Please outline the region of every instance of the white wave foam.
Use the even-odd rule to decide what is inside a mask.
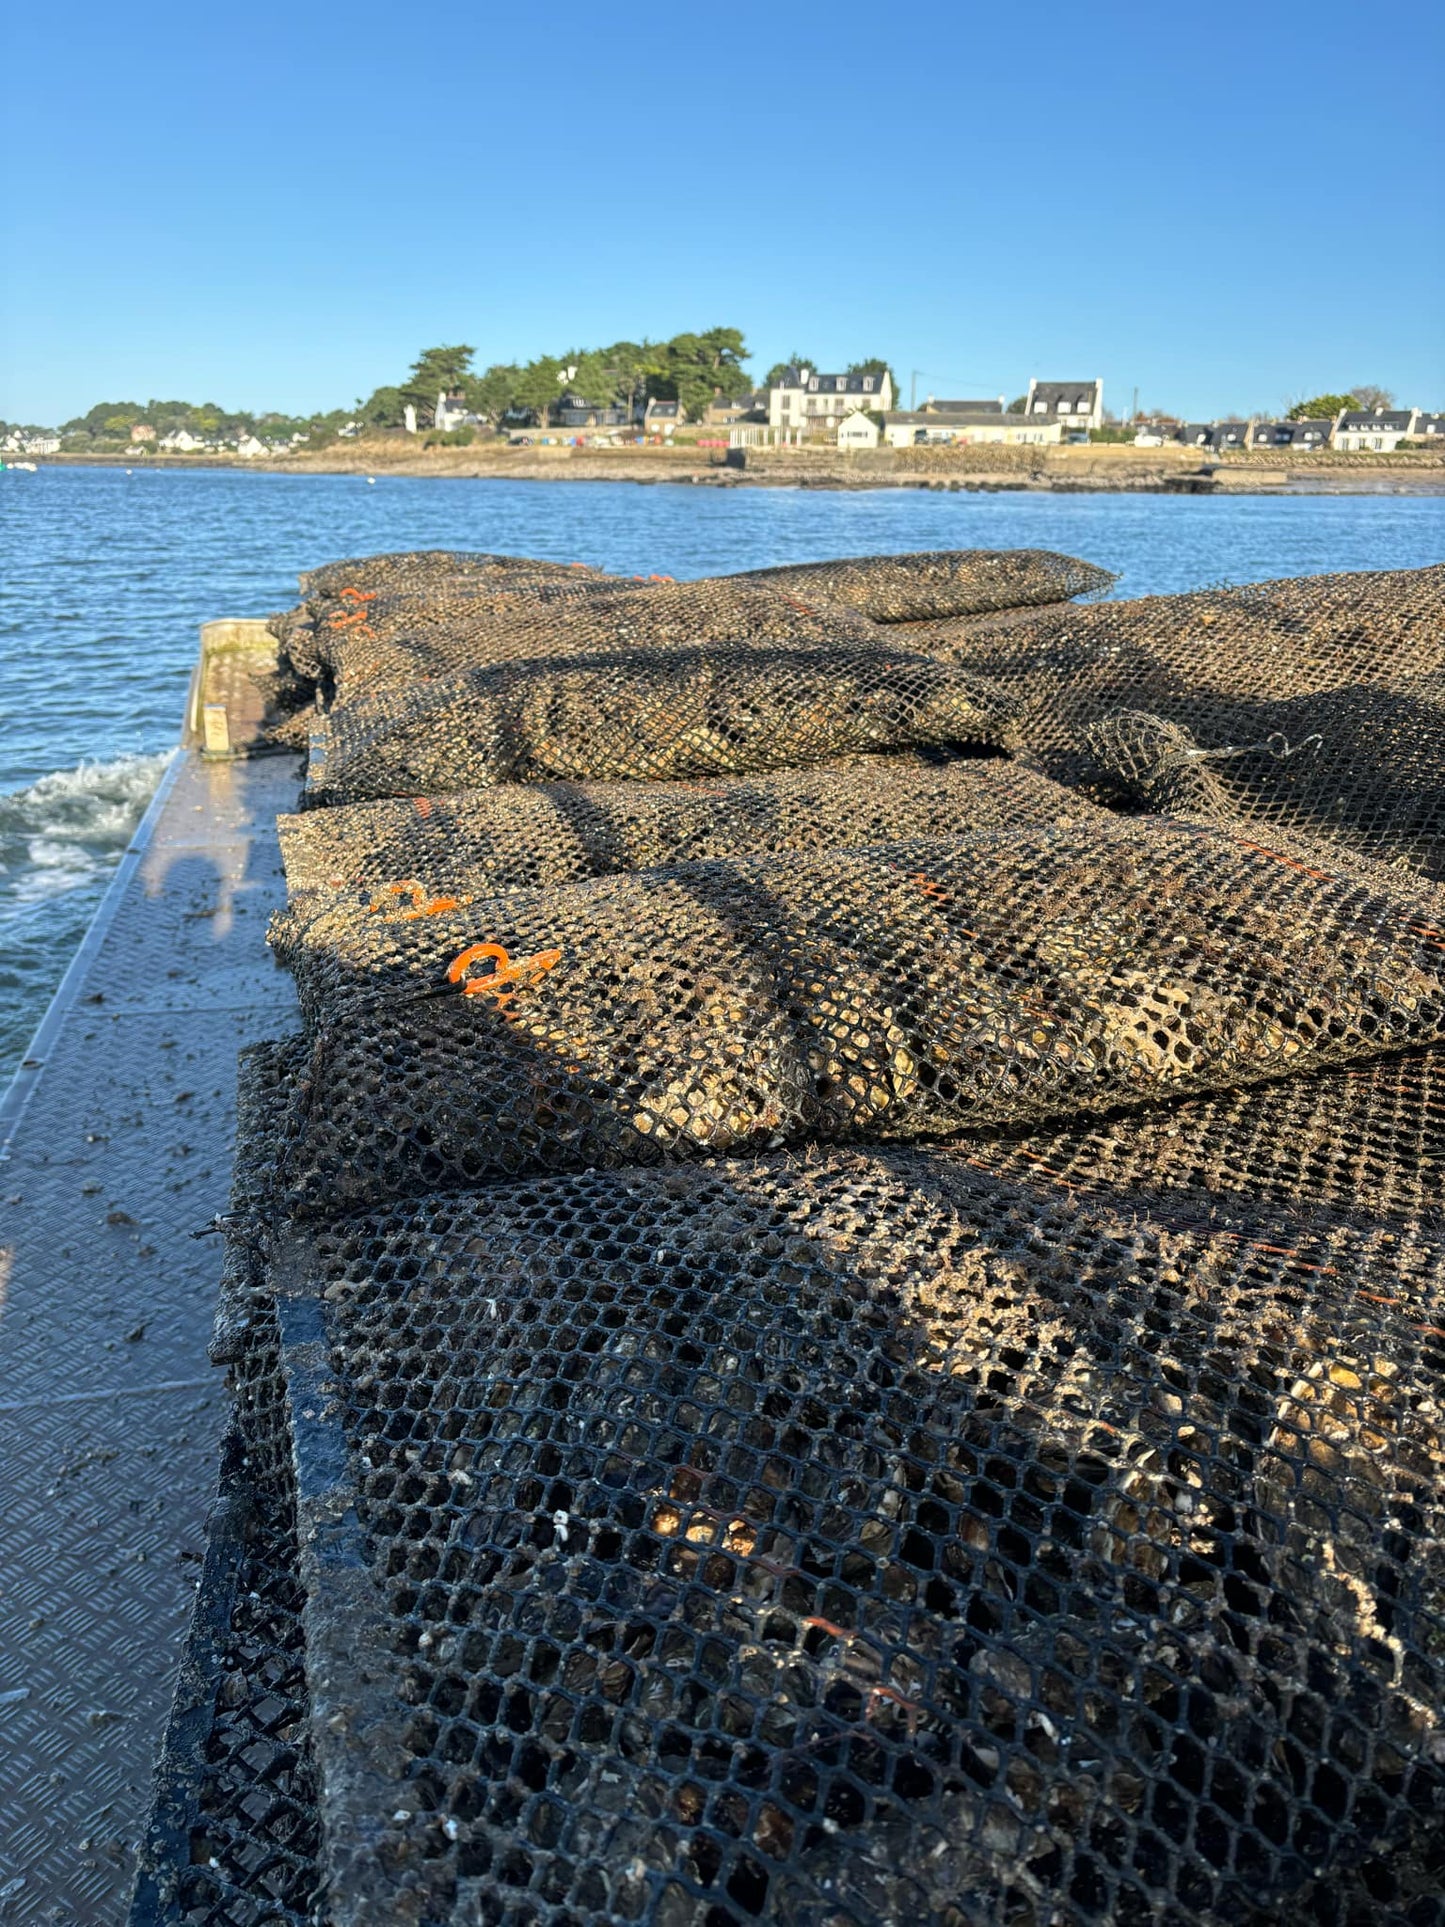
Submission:
[[[165,754],[125,756],[102,762],[83,762],[74,769],[48,773],[29,787],[0,796],[0,842],[24,842],[23,862],[55,863],[54,846],[59,841],[101,849],[123,846],[133,832],[169,761]],[[13,848],[7,854],[12,862],[23,853]],[[40,846],[30,853],[37,838]]]

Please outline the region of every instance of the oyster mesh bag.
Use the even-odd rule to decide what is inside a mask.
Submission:
[[[876,640],[878,627],[853,610],[800,599],[763,586],[722,578],[683,583],[642,584],[586,579],[480,595],[394,597],[354,613],[334,612],[318,625],[316,651],[338,701],[378,683],[414,681],[501,662],[564,662],[582,657],[695,648],[706,644],[810,646]]]
[[[329,1920],[742,1926],[746,1923],[1272,1921],[1312,1891],[1426,1901],[1438,1892],[1445,1566],[1441,1558],[1441,1254],[1413,1237],[1305,1227],[1284,1212],[1250,1227],[1200,1230],[1041,1184],[988,1177],[943,1154],[898,1151],[655,1172],[598,1173],[433,1200],[282,1241],[275,1272],[299,1485],[300,1542]]]
[[[1031,619],[942,635],[949,625],[907,632],[914,646],[930,646],[1017,695],[1025,707],[1020,736],[1060,776],[1149,809],[1198,811],[1306,833],[1437,880],[1445,879],[1445,567],[1297,578],[1239,588],[1046,612]]]
[[[814,642],[733,641],[657,650],[631,649],[560,662],[515,662],[457,672],[415,685],[387,684],[336,705],[312,735],[306,806],[449,791],[506,782],[559,780],[666,780],[806,765],[840,756],[912,747],[952,745],[1008,747],[1013,741],[1017,699],[957,666],[872,635]]]
[[[1043,549],[938,551],[846,558],[750,571],[731,579],[764,584],[797,595],[813,596],[856,609],[876,621],[888,623],[975,615],[983,612],[1057,603],[1107,589],[1115,579],[1113,573],[1080,559]]]
[[[1153,818],[788,856],[703,862],[507,895],[417,917],[398,910],[323,919],[288,954],[314,1044],[277,1170],[289,1207],[312,1214],[449,1184],[816,1139],[905,1136],[1066,1116],[1266,1080],[1434,1040],[1445,1020],[1445,939],[1388,880],[1326,875],[1292,856],[1204,826]]]
[[[307,581],[295,628],[325,706],[303,812],[280,826],[291,900],[273,935],[299,990],[303,1032],[244,1053],[216,1356],[235,1403],[208,1555],[141,1862],[131,1927],[1091,1927],[1445,1927],[1445,931],[1438,782],[1445,570],[1350,576],[1060,610],[1055,557],[864,559],[690,586],[505,577],[495,558],[380,558]],[[449,650],[516,651],[457,669]]]
[[[330,566],[302,577],[303,603],[270,617],[266,626],[279,643],[276,669],[254,678],[279,718],[267,731],[267,739],[280,748],[305,749],[307,721],[304,712],[316,701],[320,684],[329,678],[325,664],[329,642],[366,623],[381,606],[431,595],[442,596],[454,604],[503,592],[549,599],[600,591],[611,580],[582,565],[569,566],[502,556],[433,552],[374,557]]]
[[[507,889],[543,887],[591,876],[736,854],[798,852],[1065,820],[1112,820],[1076,793],[1017,763],[1000,758],[942,758],[925,751],[703,782],[509,785],[455,795],[396,799],[281,817],[277,824],[292,909],[272,922],[272,940],[280,948],[329,899],[384,911],[427,913],[442,894],[492,895]]]

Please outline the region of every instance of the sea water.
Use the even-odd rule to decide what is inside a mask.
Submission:
[[[34,473],[0,471],[0,1078],[12,1069],[96,906],[176,740],[200,622],[216,617],[262,615],[295,601],[297,571],[323,561],[385,550],[436,547],[480,548],[597,565],[616,572],[686,576],[829,556],[930,548],[1036,546],[1066,551],[1119,571],[1116,594],[1131,596],[1318,571],[1419,566],[1445,560],[1445,498],[1408,496],[1204,498],[1135,494],[982,494],[887,490],[853,493],[676,485],[294,476],[199,470],[45,467]]]

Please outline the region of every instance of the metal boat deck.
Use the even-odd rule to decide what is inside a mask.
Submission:
[[[240,1046],[287,1027],[295,997],[264,944],[265,922],[284,894],[273,819],[294,802],[298,780],[292,760],[224,761],[202,756],[205,731],[214,746],[227,720],[205,710],[198,674],[186,735],[0,1110],[0,1922],[96,1923],[123,1921],[158,1748],[198,1581],[225,1399],[206,1352],[221,1257],[219,1240],[192,1237],[226,1204],[234,1120],[235,1058]],[[234,664],[211,637],[214,676],[234,678]],[[245,721],[232,703],[232,738]]]

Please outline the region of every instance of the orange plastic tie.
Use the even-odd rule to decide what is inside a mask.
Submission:
[[[1245,838],[1238,837],[1233,839],[1242,847],[1264,855],[1285,866],[1299,871],[1315,880],[1334,883],[1336,879],[1328,874],[1313,869],[1296,859]]]
[[[460,907],[457,897],[430,897],[422,884],[413,878],[385,885],[375,893],[369,910],[379,912],[386,908],[385,899],[389,897],[411,897],[411,908],[394,910],[385,920],[392,921],[410,920],[452,911]]]
[[[518,989],[532,986],[561,960],[561,948],[542,951],[514,962],[504,946],[491,942],[470,945],[454,959],[447,971],[448,982],[460,985],[464,996],[488,995],[494,999],[503,1014],[510,1021],[513,1015],[509,1007]],[[474,964],[484,959],[492,959],[495,969],[482,978],[470,979],[468,974]]]
[[[365,592],[350,586],[341,588],[338,593],[338,598],[364,602],[376,599],[379,592]]]

